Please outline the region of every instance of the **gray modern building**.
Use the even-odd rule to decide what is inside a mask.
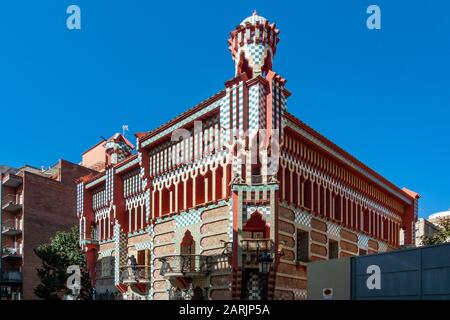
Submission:
[[[415,237],[416,235],[415,244],[417,246],[421,246],[423,245],[422,241],[423,237],[431,237],[436,234],[439,230],[439,227],[435,224],[433,223],[429,220],[424,218],[420,218],[416,223],[416,228]]]

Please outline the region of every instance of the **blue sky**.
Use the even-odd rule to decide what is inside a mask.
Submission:
[[[229,32],[255,9],[279,27],[281,39],[274,62],[274,70],[287,79],[287,86],[293,94],[288,100],[288,110],[400,187],[405,186],[422,194],[420,216],[450,208],[450,78],[450,2],[445,0],[421,1],[346,0],[284,1],[159,1],[47,0],[31,1],[1,1],[0,8],[0,97],[2,140],[0,164],[48,166],[63,158],[78,163],[83,151],[99,141],[99,135],[107,137],[121,130],[122,124],[129,124],[130,133],[150,130],[222,89],[225,81],[233,77],[234,67],[226,42]],[[382,30],[372,32],[366,28],[366,8],[371,4],[379,4],[382,14]],[[81,7],[82,30],[69,31],[66,27],[66,9],[72,3]]]

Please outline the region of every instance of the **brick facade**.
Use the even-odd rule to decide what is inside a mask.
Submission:
[[[76,208],[76,180],[92,172],[91,170],[64,160],[60,160],[57,165],[52,168],[57,170],[50,175],[36,171],[23,170],[18,173],[22,181],[19,188],[3,188],[3,194],[8,193],[20,194],[22,198],[22,205],[20,210],[14,213],[6,212],[9,218],[19,218],[22,222],[21,234],[14,237],[3,235],[2,246],[23,245],[21,257],[12,262],[10,257],[3,260],[2,271],[20,271],[22,276],[22,299],[37,299],[34,293],[34,289],[39,283],[36,269],[41,267],[41,261],[33,251],[40,245],[46,243],[59,231],[67,231],[77,225]]]
[[[400,189],[286,111],[290,93],[286,87],[286,80],[271,69],[279,37],[277,26],[255,13],[232,31],[228,43],[236,68],[235,77],[226,82],[223,90],[153,131],[137,134],[136,153],[110,165],[100,174],[82,179],[78,186],[80,241],[87,254],[93,279],[98,279],[95,266],[101,257],[109,256],[114,258],[114,286],[124,299],[176,299],[180,298],[231,299],[306,299],[307,263],[313,261],[386,251],[400,246],[400,236],[403,232],[408,243],[412,240],[412,223],[417,217],[418,194]],[[135,254],[141,257],[134,270],[149,271],[150,276],[125,278],[120,271],[129,268],[127,262]],[[114,249],[106,251],[102,247],[107,243],[114,243]],[[115,148],[109,150],[114,159]]]

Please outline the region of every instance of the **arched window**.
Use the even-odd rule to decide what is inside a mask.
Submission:
[[[182,254],[195,254],[195,242],[190,231],[188,230],[187,230],[184,235],[181,243],[180,252]]]
[[[253,212],[248,220],[243,227],[244,237],[247,238],[269,238],[270,236],[270,228],[263,217],[263,216],[258,210],[254,212]]]
[[[183,272],[185,272],[194,271],[195,267],[195,242],[190,231],[188,230],[187,230],[184,235],[180,246],[180,266]]]
[[[246,73],[249,78],[253,78],[253,70],[250,66],[247,59],[246,58],[244,52],[241,52],[238,65],[238,74],[245,73]]]

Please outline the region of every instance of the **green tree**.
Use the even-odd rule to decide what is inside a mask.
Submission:
[[[66,282],[70,274],[67,274],[67,268],[72,265],[79,265],[81,272],[81,291],[79,297],[81,299],[90,299],[92,289],[86,266],[85,256],[79,245],[79,235],[77,227],[73,227],[69,232],[59,232],[52,238],[50,243],[41,245],[34,250],[36,254],[42,261],[42,268],[37,269],[38,276],[41,282],[34,290],[35,294],[40,298],[46,300],[62,300],[65,294],[70,294],[71,290],[66,286]]]
[[[425,245],[433,245],[438,244],[445,243],[450,241],[450,218],[441,218],[438,224],[439,226],[439,230],[437,233],[430,237],[424,236],[421,237],[422,243]]]

